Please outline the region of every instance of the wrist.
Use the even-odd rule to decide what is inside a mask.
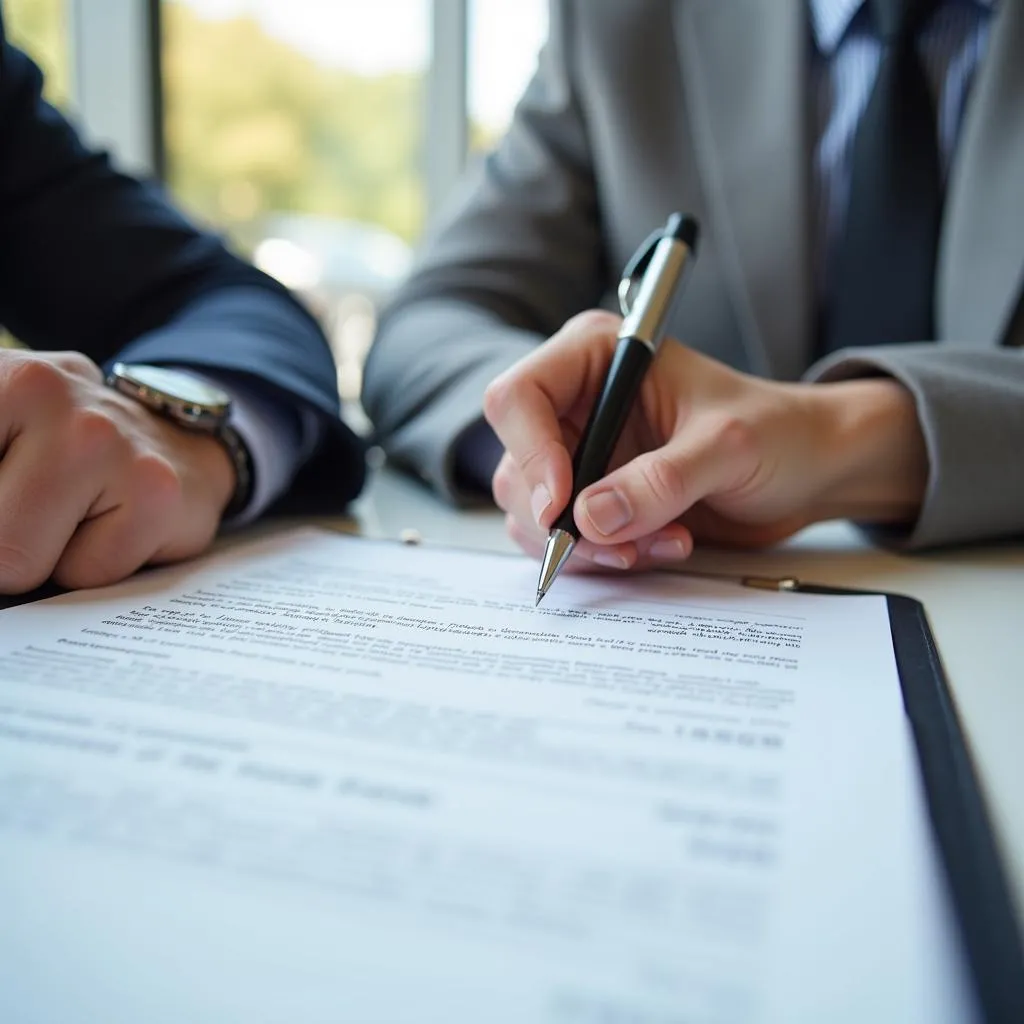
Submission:
[[[185,446],[184,453],[199,492],[209,501],[216,510],[219,519],[231,512],[238,486],[238,477],[234,461],[229,451],[216,435],[186,432],[171,424],[167,425],[180,434],[179,443]]]
[[[215,382],[188,370],[172,367],[116,362],[105,380],[113,390],[145,409],[167,429],[163,433],[174,461],[181,467],[183,479],[188,481],[187,491],[204,504],[212,503],[219,518],[237,516],[247,505],[252,492],[253,474],[249,452],[228,418],[233,406],[231,395]]]
[[[845,518],[874,523],[909,523],[918,516],[928,481],[929,466],[927,450],[911,392],[893,378],[869,378],[811,385],[810,397],[816,407],[825,467],[825,485],[821,497],[823,518]]]
[[[231,519],[241,514],[249,505],[254,491],[254,471],[253,464],[248,448],[238,432],[230,423],[225,423],[215,435],[232,466],[233,489],[227,504],[221,511],[222,518]]]

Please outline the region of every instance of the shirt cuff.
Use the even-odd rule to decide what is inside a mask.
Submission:
[[[199,373],[189,366],[186,371],[227,393],[231,399],[230,423],[248,450],[253,472],[253,486],[246,506],[235,515],[224,521],[224,526],[236,527],[251,523],[287,490],[299,468],[309,459],[321,440],[322,424],[315,412],[305,407],[290,407],[269,395],[268,390],[249,380],[243,381],[233,374]]]
[[[487,494],[491,493],[491,483],[494,472],[504,452],[503,446],[488,423],[484,419],[479,419],[470,425],[457,439],[454,446],[454,472],[456,485],[468,491],[481,491]]]

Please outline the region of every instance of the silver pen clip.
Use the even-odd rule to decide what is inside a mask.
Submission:
[[[624,269],[617,289],[620,311],[625,318],[631,311],[636,289],[641,281],[657,245],[665,235],[663,229],[657,229],[649,235],[637,249]]]

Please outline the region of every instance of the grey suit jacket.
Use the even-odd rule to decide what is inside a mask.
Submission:
[[[670,330],[676,338],[737,368],[780,379],[819,380],[884,373],[902,380],[916,398],[932,464],[925,504],[907,543],[923,546],[1024,532],[1024,218],[1024,0],[1001,0],[987,54],[975,81],[949,180],[935,296],[937,341],[848,350],[813,365],[815,300],[811,260],[807,64],[811,50],[805,0],[563,0],[552,4],[550,36],[506,138],[474,171],[424,243],[416,269],[385,313],[365,372],[364,403],[389,454],[455,499],[452,447],[479,418],[486,384],[583,308],[609,304],[619,272],[639,242],[675,208],[696,213],[705,228],[699,260]]]

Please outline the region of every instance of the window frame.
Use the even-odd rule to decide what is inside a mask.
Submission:
[[[148,177],[163,176],[162,101],[159,61],[159,0],[68,0],[69,38],[73,69],[71,92],[73,112],[90,144],[112,150],[125,170]]]

